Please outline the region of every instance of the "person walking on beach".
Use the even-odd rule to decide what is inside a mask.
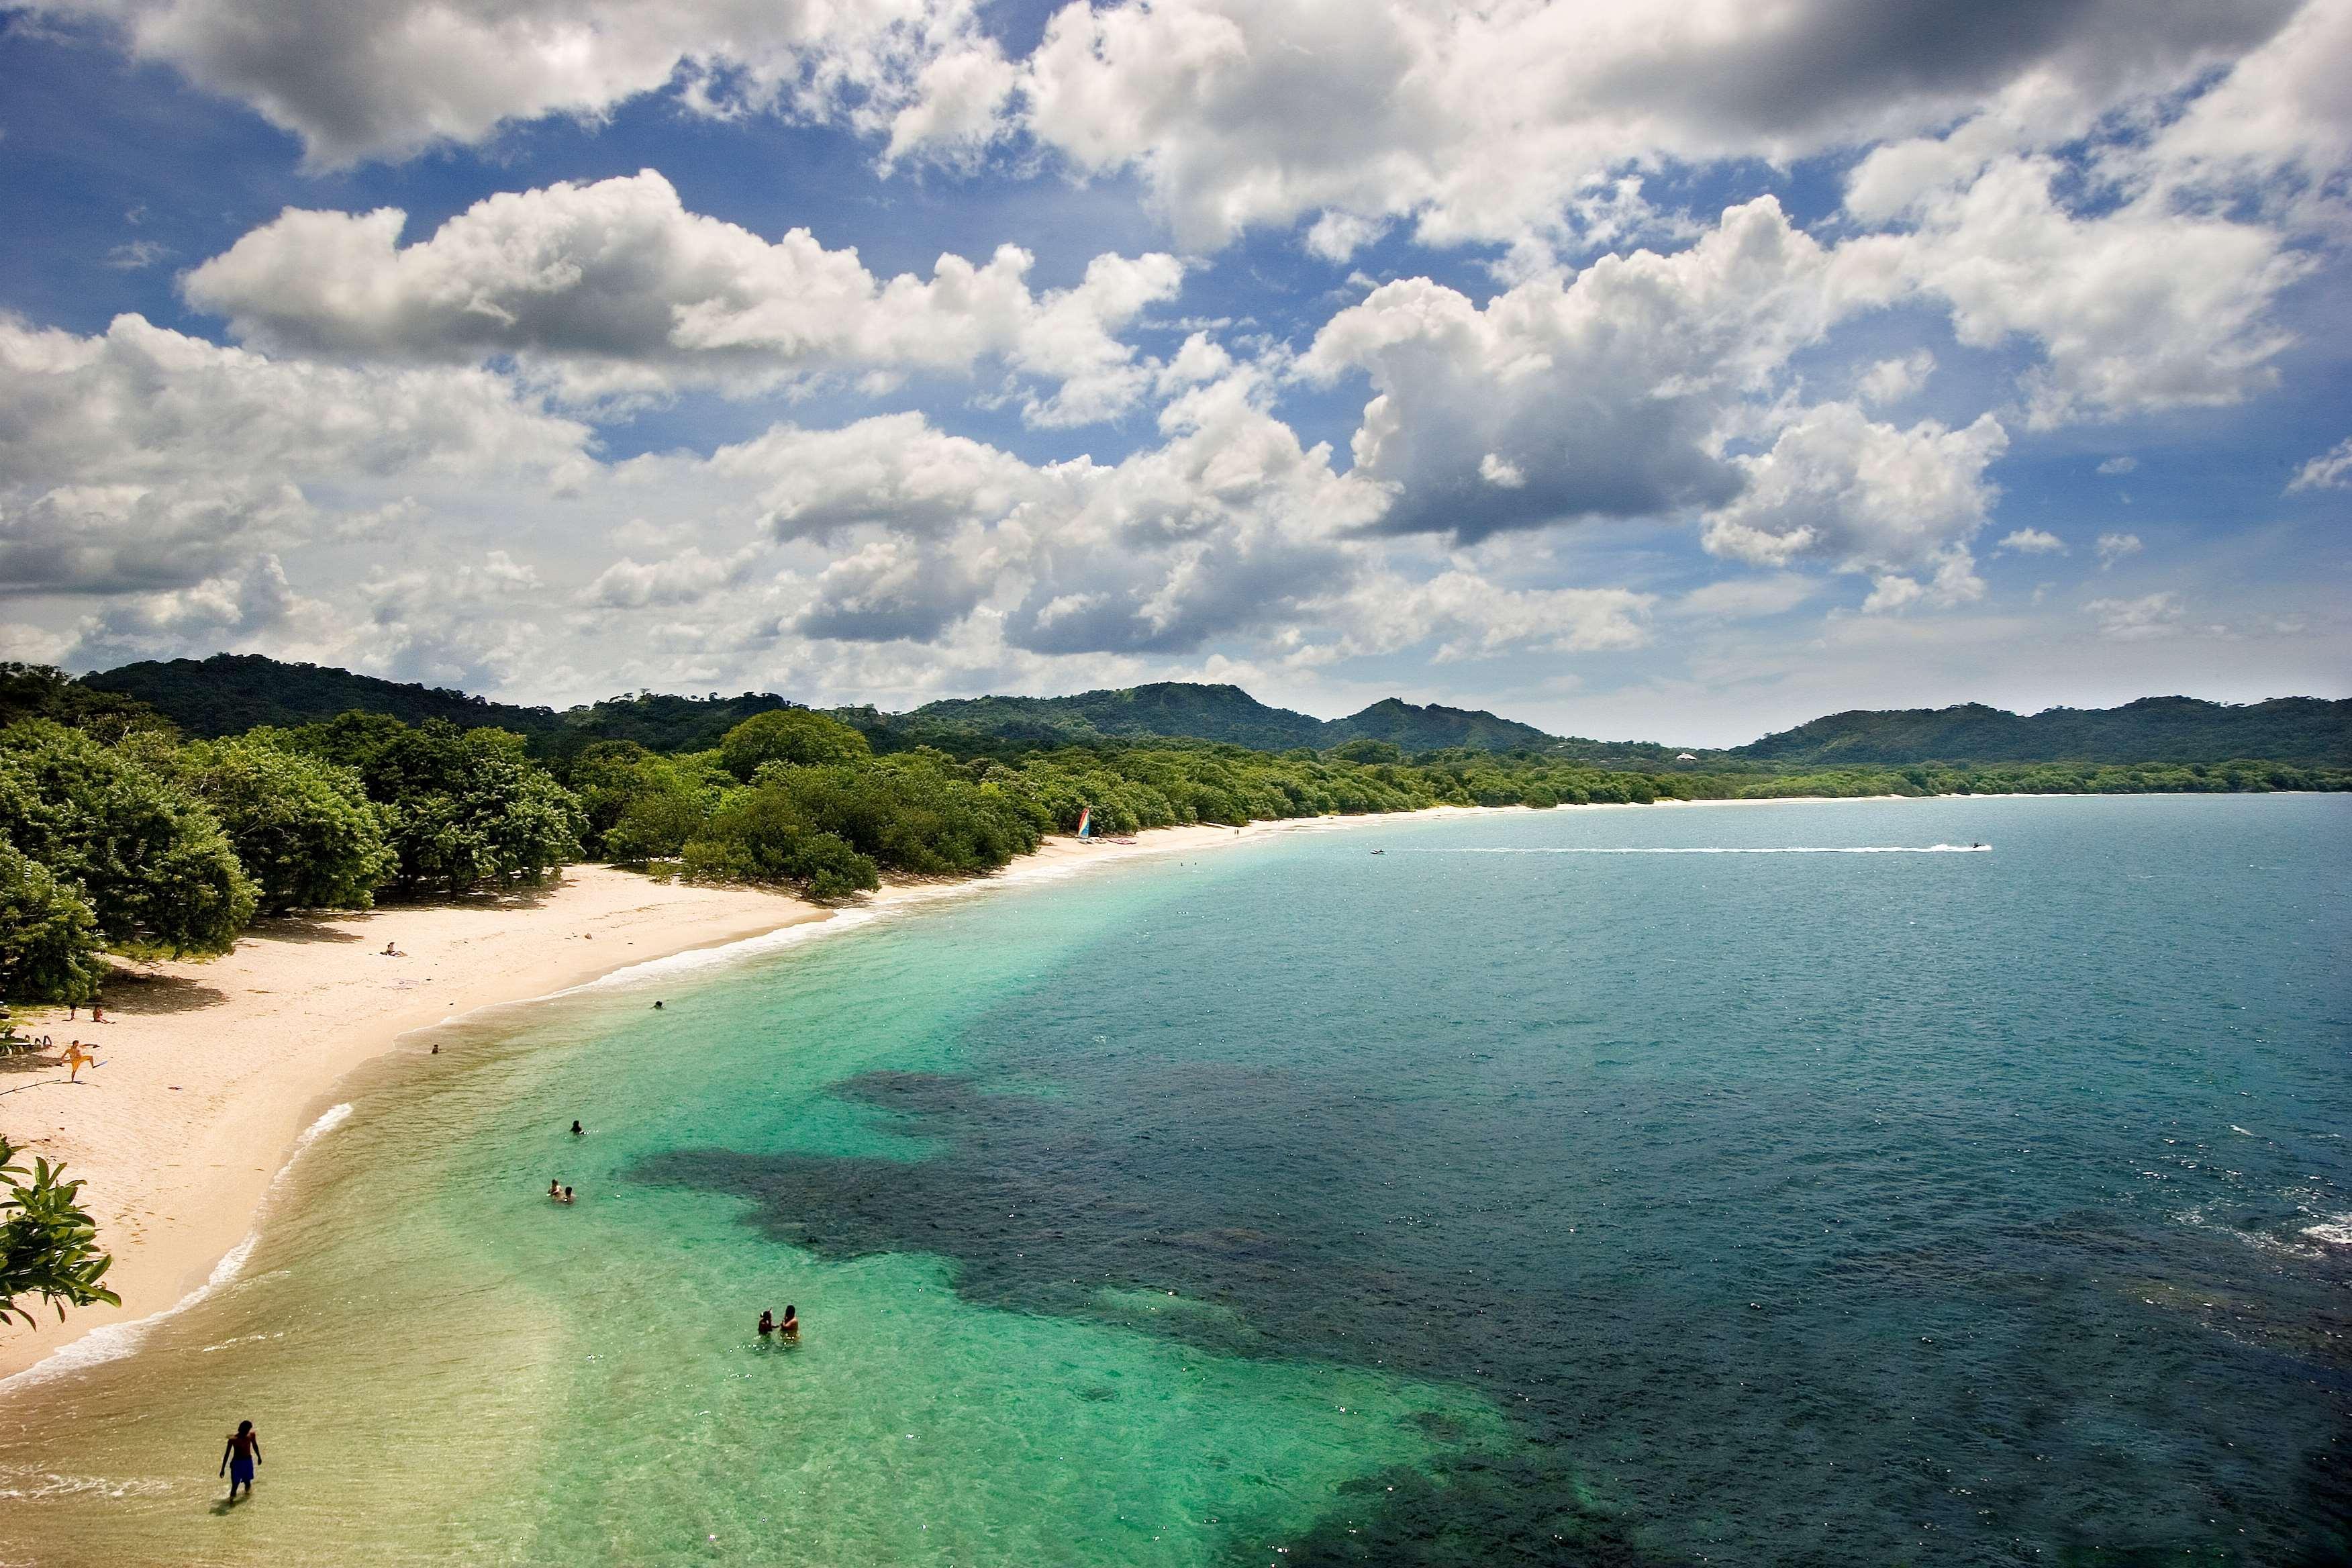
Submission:
[[[257,1468],[261,1458],[257,1436],[250,1420],[242,1420],[236,1432],[227,1436],[220,1473],[227,1475],[231,1481],[228,1500],[235,1501],[240,1484],[251,1495]]]
[[[79,1072],[85,1066],[95,1066],[95,1059],[77,1039],[71,1042],[63,1061],[69,1067],[69,1082],[78,1082]]]

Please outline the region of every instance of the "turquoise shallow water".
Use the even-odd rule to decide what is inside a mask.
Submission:
[[[2350,801],[2319,796],[1816,803],[1494,815],[1298,835],[944,901],[740,965],[509,1010],[371,1072],[299,1169],[241,1281],[156,1330],[136,1355],[15,1394],[0,1410],[0,1557],[9,1561],[954,1563],[2336,1562],[2352,1539],[2346,1450],[2352,1225]],[[260,1498],[215,1513],[218,1432],[242,1415],[268,1434]],[[797,1350],[757,1347],[750,1319],[792,1300],[810,1324]],[[1653,853],[1968,845],[1989,853]],[[579,1188],[570,1210],[541,1198],[550,1176]]]

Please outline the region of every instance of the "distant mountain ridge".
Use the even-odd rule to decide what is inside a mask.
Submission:
[[[1733,750],[1730,755],[1785,765],[1901,765],[1927,762],[2215,763],[2244,758],[2330,765],[2352,765],[2352,700],[2286,697],[2247,705],[2230,705],[2176,696],[2144,699],[2108,710],[2051,709],[2027,717],[1977,703],[1936,710],[1855,710],[1830,715]]]
[[[1266,706],[1234,685],[1162,682],[1129,689],[1099,689],[1060,698],[989,697],[933,701],[902,716],[908,721],[1022,739],[1021,731],[1108,737],[1181,736],[1272,751],[1327,745],[1324,721],[1304,713]]]
[[[1456,747],[1489,750],[1549,747],[1555,739],[1538,729],[1486,712],[1385,700],[1347,718],[1326,721],[1297,711],[1268,706],[1231,684],[1159,682],[1133,688],[1094,690],[1059,698],[990,697],[934,701],[902,716],[910,725],[939,725],[1018,739],[1029,732],[1130,738],[1175,736],[1242,745],[1259,750],[1326,749],[1357,740],[1388,741],[1408,753]]]
[[[466,727],[492,726],[520,732],[547,749],[594,740],[630,740],[657,751],[706,749],[747,717],[788,704],[772,693],[700,698],[650,693],[625,694],[565,711],[496,702],[457,690],[396,682],[328,667],[278,661],[265,657],[221,654],[201,660],[145,661],[81,677],[80,685],[142,700],[191,735],[205,738],[238,733],[258,725],[290,727],[324,721],[354,710],[390,715],[413,724],[437,718]]]
[[[1606,768],[1757,771],[1910,765],[1924,763],[2214,763],[2242,759],[2352,767],[2352,700],[2284,698],[2238,706],[2180,697],[2149,698],[2108,710],[2054,709],[2026,717],[1977,703],[1936,710],[1853,710],[1827,716],[1727,752],[1696,747],[1688,763],[1674,746],[1556,737],[1487,711],[1385,700],[1338,721],[1265,705],[1233,684],[1162,682],[1052,698],[995,696],[936,701],[895,716],[870,708],[836,710],[887,750],[925,743],[968,747],[1054,745],[1170,736],[1268,750],[1328,749],[1359,740],[1388,742],[1408,754],[1447,749],[1535,750]],[[594,740],[629,740],[658,751],[703,750],[751,714],[793,704],[774,693],[697,697],[639,692],[564,710],[494,702],[459,691],[391,681],[326,667],[225,654],[206,658],[142,662],[79,678],[82,686],[142,700],[195,737],[236,733],[257,724],[303,725],[356,709],[417,722],[436,718],[468,726],[493,725],[523,733],[541,751],[567,752]]]

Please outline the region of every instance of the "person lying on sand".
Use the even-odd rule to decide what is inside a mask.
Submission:
[[[385,956],[406,956],[397,949],[395,942],[388,941],[381,955]]]

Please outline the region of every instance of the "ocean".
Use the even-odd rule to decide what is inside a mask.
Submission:
[[[1952,799],[1501,812],[1304,830],[971,891],[454,1024],[360,1075],[287,1178],[234,1279],[95,1359],[0,1394],[0,1561],[47,1563],[972,1564],[2322,1563],[2352,1558],[2352,798],[2258,796]],[[264,1435],[257,1495],[221,1509],[220,1437],[242,1417]],[[793,1302],[806,1327],[797,1346],[761,1343],[753,1319]]]

